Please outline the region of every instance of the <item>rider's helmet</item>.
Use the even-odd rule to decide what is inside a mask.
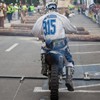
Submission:
[[[46,4],[46,10],[57,10],[57,4],[54,2],[50,2]]]

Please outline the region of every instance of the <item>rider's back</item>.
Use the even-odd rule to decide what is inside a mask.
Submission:
[[[39,18],[36,22],[32,30],[33,34],[35,34],[37,36],[42,33],[44,35],[44,39],[47,39],[45,40],[49,39],[54,40],[55,39],[64,38],[65,36],[65,32],[66,34],[69,33],[77,31],[76,30],[76,28],[72,25],[71,24],[69,20],[63,15],[62,15],[57,12],[50,12],[46,14]]]

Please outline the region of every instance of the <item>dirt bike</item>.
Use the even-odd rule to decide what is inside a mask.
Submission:
[[[65,75],[63,73],[63,69],[65,65],[66,61],[66,59],[63,53],[62,54],[63,49],[65,49],[66,45],[65,47],[66,44],[63,43],[66,43],[62,40],[58,41],[60,42],[56,41],[58,42],[55,41],[53,42],[51,47],[49,47],[53,49],[49,49],[47,53],[45,55],[45,60],[47,64],[48,79],[48,84],[50,92],[50,99],[53,100],[58,100],[59,98],[59,82],[60,76],[61,76]],[[63,45],[65,46],[63,47],[65,48],[58,49],[60,45],[61,47]]]

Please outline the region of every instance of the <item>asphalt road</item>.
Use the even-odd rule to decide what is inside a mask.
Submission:
[[[0,82],[0,100],[50,100],[49,97],[50,94],[49,93],[47,82],[47,80],[25,79],[21,84],[20,81],[21,77],[25,76],[26,77],[41,77],[42,75],[40,74],[41,68],[40,53],[41,41],[37,41],[37,39],[32,37],[18,37],[4,36],[0,36],[0,77],[1,75]],[[59,100],[67,100],[65,99],[72,100],[90,100],[88,99],[95,100],[99,100],[100,96],[100,81],[98,80],[76,80],[78,78],[82,78],[84,77],[84,73],[89,73],[90,77],[95,78],[99,78],[100,76],[100,42],[77,42],[69,41],[69,44],[70,50],[73,56],[73,58],[75,62],[75,72],[74,76],[75,80],[74,81],[73,79],[75,90],[74,92],[68,92],[65,86],[64,87],[64,81],[61,82],[63,82],[61,85],[60,83],[59,96]],[[7,76],[8,76],[16,77],[18,78],[3,78]]]

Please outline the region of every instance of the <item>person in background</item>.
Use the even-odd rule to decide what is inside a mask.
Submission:
[[[81,9],[79,5],[78,7],[78,14],[82,13],[81,12]]]
[[[5,20],[6,18],[6,16],[7,6],[4,2],[2,5],[3,9],[4,17]]]
[[[28,7],[25,5],[27,4],[23,4],[21,9],[22,11],[23,16],[26,16],[26,11],[27,13]]]
[[[11,12],[10,10],[11,16],[11,20],[14,18],[12,18],[14,15],[13,16],[14,12],[14,8],[13,3],[10,4]]]
[[[32,16],[34,12],[35,8],[33,4],[28,7],[29,16]]]
[[[1,2],[0,5],[0,27],[4,27],[4,12],[3,14],[4,10],[3,12],[3,6]]]
[[[41,13],[41,8],[39,4],[37,7],[37,11],[40,15]]]
[[[9,24],[11,22],[12,18],[12,8],[10,3],[8,6],[7,4],[7,13],[6,11],[7,15],[7,17]]]
[[[17,2],[14,6],[14,14],[15,20],[18,20],[18,12],[19,8],[17,4]]]

